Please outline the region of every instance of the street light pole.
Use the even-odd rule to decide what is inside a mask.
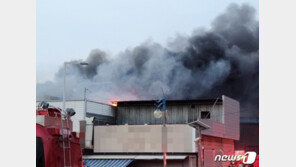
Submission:
[[[66,106],[66,70],[67,64],[76,64],[74,63],[64,62],[64,67],[63,72],[64,70],[63,75],[63,112],[65,112]],[[79,62],[81,63],[76,63],[82,66],[87,65],[89,64],[85,62]]]
[[[71,64],[72,63],[64,62],[63,77],[63,106],[62,113],[63,111],[65,115],[66,113],[66,70],[67,64]],[[63,157],[64,167],[66,166],[66,155],[65,151],[64,134],[64,130],[63,119],[61,116],[61,122],[63,138],[62,137],[63,141]],[[69,150],[69,163],[71,167],[71,153]],[[80,65],[88,65],[88,63],[81,62],[81,63],[78,64]],[[67,120],[67,127],[68,125],[68,120],[67,115],[65,119]],[[68,132],[67,133],[68,135]]]
[[[66,104],[65,103],[65,99],[66,85],[66,62],[64,63],[63,76],[63,112],[65,112]]]

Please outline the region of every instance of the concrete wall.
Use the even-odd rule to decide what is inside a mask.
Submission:
[[[115,126],[112,125],[108,126],[94,126],[94,152],[98,153],[101,152],[162,152],[162,125],[123,125]],[[167,138],[168,146],[167,152],[194,152],[195,150],[194,135],[195,137],[195,130],[191,127],[187,125],[167,125]]]

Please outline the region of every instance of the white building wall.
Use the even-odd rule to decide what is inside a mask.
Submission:
[[[87,111],[88,113],[97,114],[109,116],[115,116],[114,110],[113,110],[111,106],[104,104],[96,102],[91,101],[87,101]],[[97,112],[100,111],[99,113]]]

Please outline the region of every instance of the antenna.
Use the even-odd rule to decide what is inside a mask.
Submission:
[[[83,114],[84,120],[86,118],[87,108],[87,91],[90,92],[91,92],[89,89],[85,88],[84,91],[84,116]]]

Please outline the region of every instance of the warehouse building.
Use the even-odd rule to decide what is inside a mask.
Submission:
[[[155,110],[154,101],[118,101],[115,113],[115,125],[98,125],[94,126],[93,135],[93,149],[86,150],[84,155],[85,165],[103,163],[108,166],[108,163],[122,163],[126,166],[162,166],[163,160],[162,152],[163,136],[165,132],[166,136],[167,166],[171,167],[175,166],[194,167],[198,165],[209,166],[228,166],[230,163],[214,162],[215,155],[230,154],[234,154],[234,142],[240,138],[239,113],[240,111],[239,102],[223,95],[222,98],[214,99],[182,100],[166,100],[167,112],[167,125],[166,131],[163,131],[162,119],[155,118],[153,112]],[[195,128],[203,128],[201,133]]]

